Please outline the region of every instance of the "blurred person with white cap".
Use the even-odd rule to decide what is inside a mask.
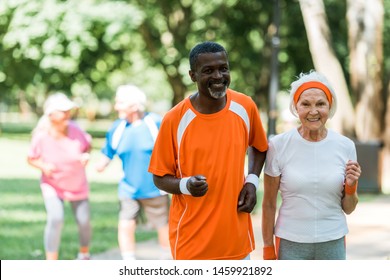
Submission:
[[[71,111],[78,106],[63,93],[57,92],[46,99],[44,106],[44,113],[33,132],[30,148],[28,154],[28,163],[42,171],[40,184],[47,214],[47,220],[44,235],[44,243],[47,260],[53,260],[58,259],[61,236],[64,220],[64,201],[70,201],[78,226],[80,247],[77,259],[90,259],[89,250],[91,235],[89,196],[89,186],[86,175],[85,167],[88,162],[91,145],[91,136],[79,127],[71,118]]]
[[[140,210],[143,209],[149,223],[154,226],[157,230],[162,259],[170,258],[168,235],[168,222],[169,198],[167,194],[162,192],[154,185],[152,174],[147,171],[151,155],[161,122],[161,118],[158,114],[146,112],[147,97],[142,90],[133,85],[122,85],[117,88],[114,108],[117,112],[119,117],[108,131],[106,135],[106,142],[102,150],[103,156],[96,167],[98,172],[103,172],[116,154],[122,162],[123,176],[119,183],[118,190],[119,205],[118,242],[123,260],[135,260],[135,232]]]

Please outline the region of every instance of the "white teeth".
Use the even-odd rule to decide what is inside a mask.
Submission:
[[[217,83],[219,84],[212,84],[208,87],[211,89],[220,89],[226,86],[222,83]]]

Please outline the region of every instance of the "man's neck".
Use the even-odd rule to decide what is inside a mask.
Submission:
[[[132,113],[125,119],[130,123],[132,123],[138,120],[141,120],[143,118],[144,114],[143,112],[137,111]]]
[[[199,113],[206,114],[213,114],[218,112],[224,109],[226,105],[227,101],[227,95],[219,99],[215,99],[211,97],[203,96],[197,92],[194,95],[190,96],[190,100],[192,105]]]

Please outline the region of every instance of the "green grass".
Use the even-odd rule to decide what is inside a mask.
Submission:
[[[39,171],[28,165],[26,161],[26,157],[29,145],[29,139],[15,135],[7,135],[7,137],[0,137],[0,145],[2,152],[2,157],[0,164],[0,260],[39,260],[44,259],[43,235],[46,219],[44,204],[39,185]],[[121,168],[119,160],[114,160],[104,173],[96,173],[94,167],[100,155],[99,148],[92,150],[90,163],[87,167],[87,174],[89,179],[91,192],[90,199],[92,232],[91,253],[97,254],[118,246],[117,239],[118,205],[117,194],[117,183],[121,175]],[[65,202],[65,218],[59,255],[59,259],[74,259],[77,255],[79,244],[77,226],[69,203]],[[138,227],[136,235],[137,242],[158,237],[155,230],[150,230],[145,227]]]

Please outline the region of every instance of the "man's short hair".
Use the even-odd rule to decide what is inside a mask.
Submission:
[[[212,53],[223,52],[227,55],[225,48],[221,45],[215,42],[207,41],[200,43],[193,47],[189,55],[190,69],[194,72],[197,60],[197,59],[200,54],[207,53]]]

